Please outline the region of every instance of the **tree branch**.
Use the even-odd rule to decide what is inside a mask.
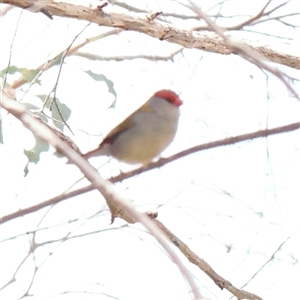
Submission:
[[[106,179],[113,183],[122,181],[142,173],[148,171],[161,167],[173,161],[184,157],[193,153],[205,150],[213,149],[213,148],[231,145],[249,140],[266,137],[271,135],[283,133],[300,129],[300,122],[290,124],[270,129],[261,130],[254,132],[248,133],[211,142],[199,145],[186,149],[166,158],[162,158],[154,162],[151,162],[150,164],[116,176],[108,179]],[[60,202],[71,198],[75,196],[89,192],[95,189],[92,185],[88,185],[88,186],[66,193],[60,195],[40,203],[27,208],[22,209],[13,213],[1,217],[1,222],[2,224],[18,217],[35,212],[45,207],[56,204]]]
[[[165,226],[158,220],[156,218],[154,221],[162,231],[166,234],[169,239],[182,253],[189,261],[200,268],[206,275],[210,277],[221,290],[225,289],[232,293],[238,299],[262,300],[262,298],[256,295],[246,291],[239,289],[232,285],[229,281],[222,277],[216,272],[212,268],[205,260],[201,258],[189,248],[189,246],[184,243],[176,236]]]
[[[1,89],[1,100],[0,105],[6,110],[22,122],[24,126],[30,130],[34,135],[44,140],[61,152],[72,162],[79,168],[84,175],[92,184],[104,197],[112,215],[112,221],[114,217],[121,217],[126,221],[131,223],[136,222],[142,223],[145,227],[157,240],[170,256],[171,258],[176,264],[182,275],[186,280],[194,297],[194,300],[202,299],[197,286],[193,278],[190,273],[181,261],[168,242],[163,232],[148,216],[137,211],[125,198],[120,196],[115,190],[113,184],[106,180],[102,179],[96,169],[92,167],[89,163],[76,152],[66,143],[61,140],[54,132],[34,118],[24,107],[12,99]]]
[[[169,42],[178,44],[186,48],[198,49],[210,52],[229,55],[233,53],[239,55],[239,53],[234,53],[234,50],[227,46],[223,39],[217,34],[213,32],[197,32],[189,30],[181,30],[156,20],[149,21],[146,14],[143,18],[134,17],[136,16],[114,13],[107,13],[102,9],[85,6],[75,5],[71,3],[62,1],[56,2],[49,0],[0,0],[0,3],[6,3],[26,9],[30,9],[34,5],[47,11],[54,16],[66,17],[89,21],[104,26],[118,28],[125,30],[133,30],[151,36],[160,40],[165,40]],[[263,45],[259,47],[256,45],[251,46],[251,41],[246,44],[254,49],[262,55],[269,54],[263,58],[274,62],[286,65],[293,68],[300,69],[300,58],[295,56],[270,50],[266,51]],[[240,44],[245,44],[242,40]]]

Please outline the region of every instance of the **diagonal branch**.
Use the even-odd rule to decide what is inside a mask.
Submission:
[[[84,20],[104,26],[117,28],[125,30],[131,30],[145,34],[161,40],[165,40],[169,42],[178,44],[186,48],[197,49],[222,54],[234,54],[239,55],[239,53],[234,53],[234,50],[227,46],[223,39],[217,34],[213,32],[197,32],[189,30],[181,30],[156,20],[149,20],[146,14],[143,18],[117,13],[107,13],[101,8],[94,8],[87,6],[76,5],[68,2],[56,2],[49,0],[0,0],[0,3],[6,3],[26,9],[31,9],[32,6],[42,7],[52,15],[77,19]],[[300,69],[300,59],[299,57],[283,53],[279,55],[271,50],[271,54],[262,58],[264,59],[286,65],[293,68]],[[264,49],[263,44],[258,51],[263,56],[266,53],[260,51]],[[283,55],[287,59],[283,61],[281,59]],[[251,42],[247,42],[249,47],[252,47]],[[257,49],[256,44],[252,48]],[[242,40],[240,43],[244,43]]]
[[[290,124],[270,129],[261,130],[254,132],[248,133],[211,142],[199,145],[186,149],[166,158],[162,158],[157,161],[151,162],[148,166],[144,167],[144,166],[108,179],[106,179],[113,183],[122,181],[147,171],[155,169],[163,166],[178,159],[182,158],[186,156],[200,151],[212,149],[218,147],[226,146],[245,141],[260,138],[266,137],[271,135],[283,133],[293,131],[300,129],[300,122]],[[35,212],[45,207],[56,204],[60,202],[71,198],[94,190],[94,188],[91,184],[87,186],[67,193],[65,193],[45,201],[33,206],[25,208],[10,214],[1,217],[1,222],[2,224],[18,217]]]
[[[50,144],[65,155],[71,162],[75,163],[84,175],[92,184],[104,197],[111,212],[112,216],[112,222],[114,217],[121,217],[126,221],[130,223],[139,222],[144,226],[166,251],[170,257],[176,264],[182,275],[189,285],[190,290],[194,297],[194,300],[202,298],[193,277],[174,251],[163,232],[147,215],[139,212],[123,197],[117,193],[112,183],[106,180],[102,179],[96,169],[92,167],[89,163],[76,152],[66,143],[64,142],[47,127],[31,116],[31,114],[21,105],[9,97],[4,90],[0,90],[1,96],[1,106],[15,117],[21,121],[25,127],[29,129],[36,136],[44,140]]]
[[[36,68],[37,73],[38,73],[35,79],[35,80],[44,72],[52,67],[56,65],[60,65],[61,59],[62,61],[63,56],[69,56],[76,52],[77,51],[82,47],[97,40],[113,35],[120,33],[122,31],[119,29],[114,29],[99,35],[86,39],[82,42],[72,47],[69,47],[73,45],[71,43],[70,46],[63,50],[57,55],[53,58],[42,64]],[[22,76],[19,78],[10,85],[11,89],[16,89],[23,85],[23,84],[27,83],[27,79]]]
[[[184,243],[176,236],[163,224],[159,220],[155,219],[154,221],[162,230],[173,244],[178,248],[189,261],[200,268],[204,273],[210,277],[221,290],[225,289],[232,293],[238,299],[262,300],[262,298],[256,295],[246,291],[239,289],[230,283],[229,281],[222,277],[216,272],[212,268],[205,260],[201,258],[189,248],[189,246]]]

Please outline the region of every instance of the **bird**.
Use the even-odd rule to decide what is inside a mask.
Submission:
[[[156,92],[141,106],[120,123],[107,134],[97,148],[84,154],[83,157],[87,159],[92,157],[105,155],[110,156],[121,162],[129,164],[140,164],[145,165],[149,163],[165,149],[173,140],[177,131],[180,114],[179,107],[184,103],[175,92],[167,89],[163,89]]]

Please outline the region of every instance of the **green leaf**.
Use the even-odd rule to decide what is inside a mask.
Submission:
[[[45,103],[46,98],[47,100],[48,95],[44,94],[43,94],[34,95],[37,97],[41,100],[44,105]],[[53,99],[53,97],[49,97],[46,107],[49,108],[49,106]]]
[[[1,74],[2,72],[4,73],[13,74],[17,72],[22,73],[22,68],[19,68],[15,66],[12,65],[10,66],[9,67],[4,69],[5,70],[1,70]]]
[[[25,175],[25,177],[28,173],[28,167],[29,163],[34,163],[36,164],[40,159],[40,154],[49,150],[49,144],[39,139],[36,139],[36,143],[34,147],[30,150],[24,150],[24,154],[27,156],[28,160],[28,162],[24,169]]]
[[[114,83],[104,75],[102,74],[97,74],[89,70],[90,71],[84,71],[95,80],[98,81],[104,81],[107,86],[109,92],[114,95],[114,96],[116,100],[117,94],[114,88]]]
[[[54,102],[52,105],[52,118],[54,119],[53,122],[57,128],[59,128],[62,132],[65,125],[64,124],[61,117],[61,115],[66,123],[71,114],[71,111],[68,106],[62,103],[57,99],[56,100],[56,105]],[[63,122],[54,121],[56,120],[60,120]],[[59,109],[59,111],[57,110]],[[57,108],[58,106],[58,109]]]
[[[35,69],[19,68],[17,66],[13,66],[13,65],[1,71],[2,72],[10,74],[20,73],[27,82],[30,82],[35,78],[39,71]]]
[[[66,105],[64,103],[60,102],[58,98],[56,98],[56,105],[53,101],[53,97],[50,97],[47,102],[46,107],[51,110],[51,116],[54,120],[53,121],[54,125],[62,131],[63,131],[64,126],[65,126],[62,120],[62,117],[66,123],[71,114],[71,112],[70,108]],[[49,96],[45,94],[36,95],[36,96],[41,99],[44,104],[46,98]],[[51,104],[51,108],[50,108],[50,104]],[[59,121],[54,121],[57,120]]]
[[[22,102],[23,106],[24,104],[27,110],[38,110],[39,108],[39,107],[35,105],[28,102]]]

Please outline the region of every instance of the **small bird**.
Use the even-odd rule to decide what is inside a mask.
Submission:
[[[180,113],[179,108],[183,103],[177,94],[170,90],[159,90],[145,103],[109,132],[97,148],[83,155],[87,159],[96,156],[104,155],[111,156],[120,161],[130,164],[141,164],[146,165],[155,157],[159,155],[173,140],[177,130]]]

